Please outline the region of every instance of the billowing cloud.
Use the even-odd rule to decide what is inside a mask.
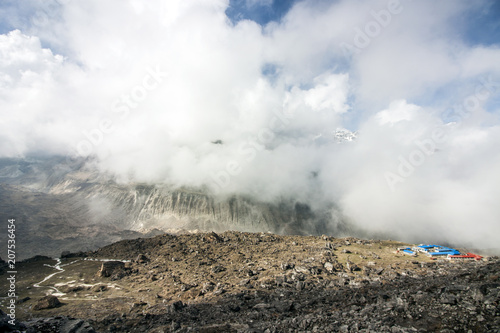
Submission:
[[[207,187],[218,193],[242,193],[270,200],[289,195],[305,202],[335,202],[353,222],[372,232],[390,233],[409,240],[440,239],[494,248],[498,242],[500,209],[495,203],[500,187],[499,117],[500,73],[498,44],[481,45],[465,39],[456,21],[466,22],[467,13],[487,11],[489,2],[446,1],[437,3],[429,1],[298,1],[283,18],[262,26],[251,20],[232,21],[225,15],[230,1],[69,1],[27,2],[24,7],[8,7],[9,23],[17,29],[0,36],[0,156],[21,156],[34,153],[96,156],[101,168],[115,173],[120,179]],[[334,138],[337,127],[359,132],[356,141],[340,143]],[[248,1],[253,6],[271,6],[271,1]]]

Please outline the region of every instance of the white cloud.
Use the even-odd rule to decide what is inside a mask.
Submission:
[[[35,84],[38,79],[48,79],[62,62],[63,58],[59,55],[55,55],[48,49],[41,48],[40,40],[36,37],[23,35],[19,30],[15,30],[5,35],[0,35],[0,43],[1,55],[0,70],[3,78],[0,83],[4,89],[6,89],[23,86],[31,86]]]
[[[388,124],[393,125],[401,121],[410,121],[414,119],[419,107],[415,105],[409,105],[403,100],[398,100],[393,102],[389,105],[389,109],[384,110],[377,113],[376,117],[381,125]]]
[[[333,200],[340,204],[345,214],[367,229],[399,233],[409,239],[421,239],[444,230],[449,241],[483,240],[484,246],[497,246],[499,208],[490,199],[498,197],[500,156],[494,144],[499,138],[498,110],[483,110],[485,103],[499,94],[498,46],[469,46],[455,30],[453,19],[484,3],[454,2],[401,2],[402,9],[358,52],[347,58],[339,45],[353,42],[358,31],[377,21],[372,13],[389,10],[387,1],[298,2],[281,22],[262,27],[252,21],[241,21],[234,27],[225,15],[229,1],[94,1],[71,1],[49,12],[35,4],[25,13],[43,12],[47,20],[0,36],[0,156],[16,156],[37,152],[73,154],[85,147],[98,156],[101,166],[127,179],[132,176],[141,181],[161,181],[181,185],[226,184],[222,192],[245,192],[268,200],[289,194],[307,202]],[[401,159],[416,158],[421,143],[433,138],[435,129],[445,130],[446,138],[435,146],[418,167],[391,191],[383,174],[390,172],[397,174]],[[455,114],[456,125],[446,125],[441,118],[451,103],[464,103],[466,97],[486,91],[481,79],[489,74],[489,95],[464,114]],[[355,127],[360,132],[358,141],[340,145],[329,139],[337,127]],[[274,75],[261,74],[266,65],[276,69]],[[477,227],[472,232],[467,225],[475,217]]]

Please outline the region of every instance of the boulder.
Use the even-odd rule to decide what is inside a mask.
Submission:
[[[119,261],[106,261],[108,262],[103,262],[100,269],[97,273],[98,277],[109,277],[118,273],[120,273],[124,271],[125,266],[123,262]]]
[[[327,262],[324,264],[324,268],[330,273],[336,272],[335,271],[334,265],[331,262]]]
[[[219,243],[223,242],[223,239],[218,235],[214,232],[211,232],[203,236],[203,241],[207,243]]]
[[[48,296],[43,297],[35,304],[34,309],[35,310],[39,310],[55,308],[61,305],[61,304],[57,297],[52,295],[48,295]]]
[[[217,273],[222,272],[226,270],[225,267],[224,267],[220,265],[214,265],[216,266],[212,266],[211,271],[213,273]]]
[[[139,254],[135,260],[135,262],[141,264],[147,263],[151,260],[148,257],[143,254]]]

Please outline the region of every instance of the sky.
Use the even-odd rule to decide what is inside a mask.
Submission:
[[[81,1],[71,0],[23,1],[5,0],[0,3],[0,157],[22,157],[38,154],[93,158],[101,169],[115,174],[118,180],[173,184],[177,186],[203,186],[220,195],[240,193],[270,202],[289,197],[317,206],[335,203],[352,222],[372,232],[388,232],[407,240],[439,239],[482,247],[498,247],[500,231],[500,117],[500,6],[498,1],[431,1],[221,0],[135,0]],[[340,142],[335,133],[340,130],[356,132],[357,140]]]

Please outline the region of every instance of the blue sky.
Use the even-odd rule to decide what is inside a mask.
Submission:
[[[464,39],[471,44],[496,45],[500,44],[500,1],[491,1],[486,3],[484,7],[472,11],[465,14],[464,22],[457,22],[461,27]]]
[[[29,5],[32,1],[22,2],[24,1],[5,0],[0,3],[0,33],[6,33],[12,30],[17,29],[22,29],[27,27],[30,23],[30,18],[34,15],[35,11],[33,7]]]
[[[290,9],[298,0],[275,0],[265,1],[231,0],[229,6],[226,11],[226,14],[234,24],[244,19],[251,20],[263,25],[273,21],[278,22],[283,18]]]

